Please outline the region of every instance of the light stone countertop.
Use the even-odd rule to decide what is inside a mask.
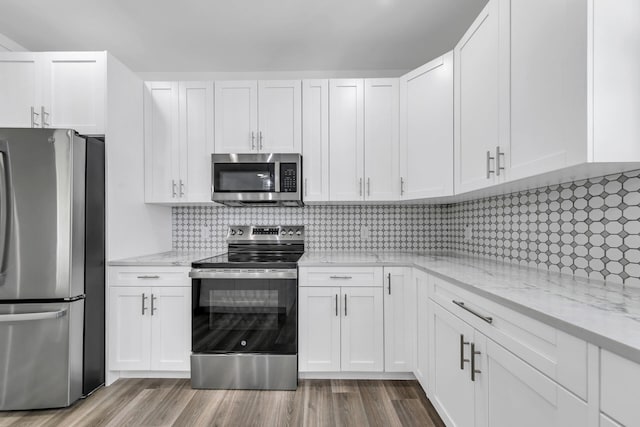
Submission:
[[[108,261],[108,266],[181,266],[190,267],[192,262],[220,254],[220,252],[204,251],[178,251],[175,250],[140,256]]]
[[[618,284],[611,284],[494,260],[452,252],[306,252],[299,262],[299,267],[340,265],[349,266],[404,266],[415,267],[484,297],[490,299],[561,330],[625,357],[640,363],[640,289],[624,287]]]

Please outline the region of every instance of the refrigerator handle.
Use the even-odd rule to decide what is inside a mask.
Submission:
[[[24,313],[16,314],[6,314],[0,315],[0,323],[31,321],[46,320],[53,319],[57,319],[63,317],[67,314],[67,309],[57,310],[59,311],[47,312]]]
[[[0,141],[0,231],[0,286],[4,284],[4,277],[6,272],[9,248],[10,240],[10,236],[12,205],[10,175],[8,165],[8,147],[6,141]]]

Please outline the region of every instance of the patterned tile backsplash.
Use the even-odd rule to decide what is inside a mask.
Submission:
[[[443,234],[445,218],[442,214],[444,208],[431,206],[428,210],[424,205],[396,206],[369,205],[365,206],[308,206],[301,208],[238,208],[216,207],[173,207],[173,248],[180,250],[226,250],[225,236],[229,225],[255,224],[260,225],[305,225],[306,239],[305,245],[308,250],[423,250],[444,249],[445,236]],[[368,231],[369,236],[365,239],[361,236]]]
[[[556,271],[636,286],[640,286],[640,170],[510,194],[445,205],[308,206],[303,208],[265,208],[173,207],[173,245],[175,249],[192,250],[206,249],[223,251],[227,248],[224,239],[229,224],[304,224],[307,232],[307,249],[313,250],[456,250]],[[369,237],[365,239],[361,235],[368,230]]]

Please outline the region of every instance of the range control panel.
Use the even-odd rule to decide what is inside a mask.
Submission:
[[[304,226],[299,225],[279,226],[230,226],[227,235],[227,240],[240,241],[258,241],[263,240],[267,241],[280,240],[304,240]]]

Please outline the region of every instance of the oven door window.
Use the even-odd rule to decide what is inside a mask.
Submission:
[[[192,351],[199,353],[219,353],[234,352],[295,354],[297,350],[297,281],[293,279],[194,279],[193,298]]]
[[[213,170],[214,177],[213,182],[215,192],[275,192],[275,163],[215,163]]]

